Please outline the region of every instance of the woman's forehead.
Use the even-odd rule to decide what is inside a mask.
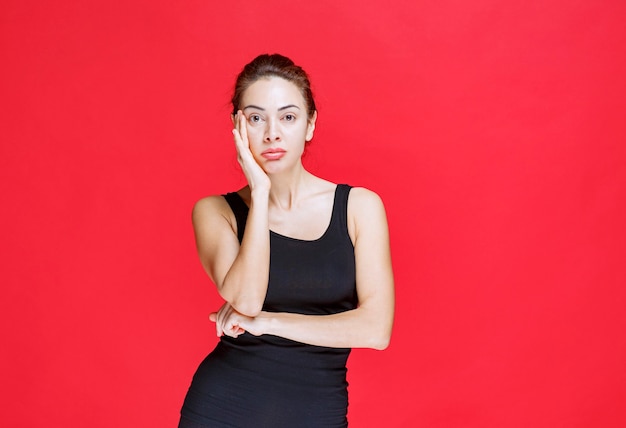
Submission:
[[[296,85],[280,77],[270,77],[259,79],[249,86],[244,92],[242,98],[242,103],[243,107],[252,104],[262,107],[271,107],[292,104],[300,106],[304,106],[304,99],[300,91]]]

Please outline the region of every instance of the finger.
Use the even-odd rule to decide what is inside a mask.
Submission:
[[[232,117],[233,126],[233,130],[237,130],[239,133],[240,123],[240,111],[237,111]]]
[[[249,144],[247,132],[247,129],[246,118],[242,111],[240,117],[240,121],[239,132],[241,136],[242,142],[243,142],[245,147],[249,148]]]
[[[224,330],[228,336],[235,338],[239,336],[244,330],[240,325],[241,320],[239,315],[234,308],[230,307],[228,311],[228,314],[225,320]]]
[[[220,323],[216,323],[216,331],[217,337],[222,337],[224,335],[224,331],[222,325]]]
[[[224,323],[226,319],[226,315],[228,311],[230,305],[226,304],[225,303],[220,309],[216,315],[216,331],[218,335],[218,337],[220,337],[225,334],[224,333]]]
[[[221,327],[219,323],[216,323],[215,326],[216,335],[218,338],[222,336],[223,334]]]
[[[231,337],[237,337],[234,334],[238,324],[238,321],[236,316],[236,312],[232,306],[226,305],[224,308],[222,322],[220,323],[223,333]]]
[[[244,160],[242,152],[243,152],[243,144],[240,139],[240,137],[237,131],[233,130],[234,141],[236,147],[237,159],[241,167],[243,168],[244,164]]]
[[[226,335],[230,337],[236,338],[237,336],[237,331],[238,327],[236,324],[230,323],[231,324],[227,325],[225,329],[223,330]]]
[[[237,134],[242,141],[243,141],[241,133],[242,131],[242,120],[243,114],[241,110],[238,110],[238,111],[235,117],[234,128],[237,132]]]
[[[244,159],[246,156],[246,151],[250,151],[246,144],[242,139],[240,132],[236,129],[233,129],[232,131],[239,161],[243,168]]]
[[[228,309],[228,305],[224,305],[217,313],[216,322],[218,324],[221,326],[223,325],[227,315]]]
[[[217,322],[218,320],[218,313],[214,312],[209,314],[209,320],[213,322],[215,322],[215,326],[216,332],[217,337],[221,337],[223,333],[222,332],[221,326],[219,322]]]

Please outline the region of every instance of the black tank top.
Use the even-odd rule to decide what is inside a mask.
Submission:
[[[347,221],[347,205],[350,186],[339,184],[336,189],[330,223],[322,236],[315,240],[302,240],[289,237],[270,231],[270,272],[268,289],[263,310],[271,312],[292,312],[306,314],[330,314],[352,309],[356,306],[355,270],[354,249],[348,232]],[[233,192],[224,196],[234,212],[237,222],[238,239],[242,241],[249,208],[238,194]]]
[[[216,347],[201,364],[196,373],[182,409],[183,418],[212,427],[346,427],[347,399],[346,363],[351,349],[313,346],[270,335],[255,336],[245,333],[235,339],[223,335]],[[270,271],[268,288],[263,310],[270,312],[286,312],[313,315],[333,314],[357,308],[354,248],[347,229],[347,205],[350,185],[337,185],[331,219],[327,229],[321,237],[315,240],[301,240],[270,232]],[[236,192],[224,195],[236,217],[239,240],[242,240],[248,211],[248,207]]]

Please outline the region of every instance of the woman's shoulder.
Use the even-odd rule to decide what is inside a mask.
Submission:
[[[218,211],[226,207],[227,205],[226,199],[221,195],[210,195],[202,198],[197,201],[194,205],[193,210],[194,212],[198,211],[205,212]]]
[[[381,198],[373,191],[364,187],[352,187],[349,194],[347,210],[348,226],[348,231],[354,245],[358,240],[358,236],[361,236],[361,231],[383,230],[386,226],[386,213]]]
[[[226,196],[229,194],[237,194],[241,199],[245,201],[249,198],[250,192],[248,186],[246,186],[240,189],[234,190],[221,194],[216,194],[203,197],[197,201],[194,205],[194,210],[197,208],[201,210],[210,210],[215,209],[220,210],[228,207]]]
[[[212,195],[206,196],[198,200],[194,205],[192,212],[192,217],[194,221],[196,221],[213,217],[224,217],[229,220],[234,220],[233,212],[226,198],[225,199],[226,194],[216,194]],[[239,190],[230,192],[227,193],[238,194],[245,203],[246,195],[249,195],[249,190],[246,194],[246,187]]]
[[[363,187],[351,187],[349,198],[349,204],[355,207],[359,207],[363,209],[370,208],[374,206],[378,206],[382,205],[382,200],[378,194],[371,190],[367,188]]]

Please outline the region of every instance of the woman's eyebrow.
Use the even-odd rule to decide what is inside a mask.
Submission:
[[[278,111],[280,111],[291,108],[296,107],[294,108],[301,109],[296,105],[291,104],[291,105],[284,106],[279,108]]]
[[[249,108],[258,110],[265,111],[265,109],[261,107],[254,105],[248,105],[243,108],[242,111],[244,111]],[[290,104],[292,105],[287,105],[279,108],[278,111],[280,111],[291,108],[295,108],[299,109],[301,108],[296,105]]]
[[[247,109],[251,108],[263,111],[265,110],[264,108],[254,105],[248,105],[241,110],[244,111]]]

